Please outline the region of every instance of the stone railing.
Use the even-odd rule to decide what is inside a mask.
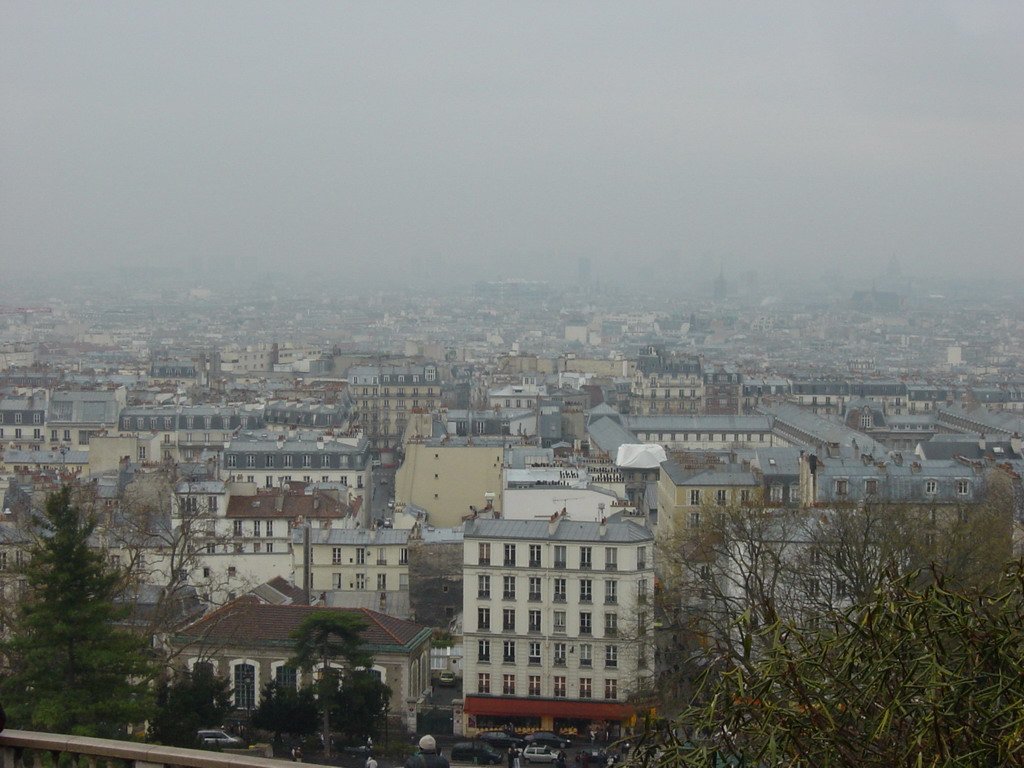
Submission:
[[[281,768],[292,763],[288,761],[263,757],[255,750],[237,750],[231,753],[148,745],[134,742],[15,730],[0,731],[0,768],[42,768],[46,766],[57,766],[62,755],[70,756],[72,766],[95,768],[98,764],[123,768],[265,768]]]

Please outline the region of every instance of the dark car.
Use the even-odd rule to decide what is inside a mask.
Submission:
[[[529,734],[525,738],[527,744],[535,744],[550,747],[554,749],[568,749],[571,745],[570,740],[566,738],[549,731],[537,731]]]
[[[477,735],[477,739],[485,742],[495,749],[503,750],[512,747],[520,748],[526,744],[523,739],[513,736],[503,731],[486,731]]]
[[[503,755],[487,743],[480,741],[473,742],[460,742],[453,745],[450,755],[452,762],[461,762],[481,764],[499,764],[503,762]]]
[[[575,762],[582,763],[582,754],[588,753],[588,764],[595,767],[607,765],[609,756],[613,763],[618,762],[618,756],[613,752],[609,752],[597,747],[585,747],[579,749],[575,757]]]

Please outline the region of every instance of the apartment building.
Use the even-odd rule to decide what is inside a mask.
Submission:
[[[438,368],[433,362],[422,365],[363,365],[350,367],[347,372],[350,393],[357,416],[357,422],[366,433],[374,450],[389,452],[400,445],[410,414],[417,411],[432,411],[441,404],[441,384]]]
[[[648,528],[633,521],[577,522],[557,513],[547,520],[467,520],[464,529],[464,725],[466,734],[510,724],[520,731],[540,729],[579,735],[594,727],[614,736],[634,712],[631,703],[648,689],[654,672],[649,607],[654,585],[654,536]]]

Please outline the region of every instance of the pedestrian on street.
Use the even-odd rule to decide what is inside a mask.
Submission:
[[[404,764],[404,768],[450,768],[448,760],[438,751],[435,738],[429,734],[422,737],[419,741],[419,753],[410,757]]]
[[[292,747],[291,754],[292,761],[298,762],[302,762],[302,752],[301,748],[297,745]]]
[[[378,768],[378,763],[371,754],[369,754],[365,763],[364,768]]]

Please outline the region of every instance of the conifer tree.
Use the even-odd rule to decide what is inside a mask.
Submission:
[[[105,737],[121,735],[129,724],[143,722],[150,713],[151,695],[149,686],[153,668],[146,651],[147,641],[118,624],[127,611],[114,603],[119,576],[106,566],[103,556],[88,546],[96,521],[72,504],[70,490],[67,486],[47,499],[41,536],[23,570],[28,591],[18,608],[9,639],[0,646],[10,672],[0,685],[11,723],[27,729]]]

